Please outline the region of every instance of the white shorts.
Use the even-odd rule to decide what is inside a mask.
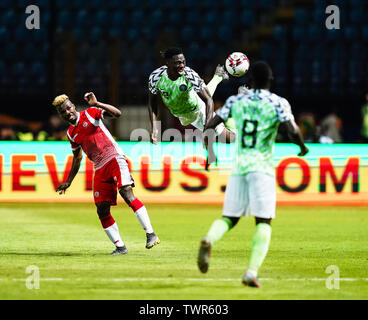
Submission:
[[[199,97],[199,106],[198,115],[196,119],[191,124],[198,129],[199,129],[203,132],[206,120],[206,105]],[[220,135],[223,131],[225,128],[225,127],[224,123],[220,123],[215,129],[217,135]],[[214,117],[216,114],[217,113],[214,113]]]
[[[227,184],[223,209],[223,216],[234,217],[248,216],[250,214],[258,218],[271,219],[275,218],[276,198],[276,188],[275,177],[259,172],[252,172],[245,175],[237,176],[230,176]]]

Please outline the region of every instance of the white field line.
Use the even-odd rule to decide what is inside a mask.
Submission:
[[[185,279],[179,278],[95,278],[95,280],[104,281],[125,282],[129,282],[140,281],[138,282],[147,281],[190,281],[195,282],[220,281],[224,282],[239,281],[242,279],[240,278],[183,278]],[[327,278],[278,278],[280,279],[272,278],[259,278],[260,281],[300,281],[304,282],[311,281],[326,281]],[[62,281],[84,281],[87,279],[83,278],[40,278],[40,281],[47,281],[51,282]],[[339,281],[344,281],[348,282],[355,281],[368,281],[368,278],[339,278]],[[28,279],[14,278],[13,277],[12,281],[25,281]],[[11,279],[0,278],[0,281],[7,280]]]

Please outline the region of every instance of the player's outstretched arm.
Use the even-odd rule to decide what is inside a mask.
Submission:
[[[119,118],[121,115],[121,111],[115,107],[111,105],[99,102],[93,92],[89,92],[84,95],[84,99],[87,101],[90,106],[95,106],[103,109],[104,111],[105,109],[104,118]]]
[[[151,93],[149,93],[149,100],[148,104],[149,114],[151,126],[151,130],[150,139],[153,144],[157,144],[157,139],[158,131],[157,127],[158,115],[157,117],[158,112],[158,108],[157,95],[155,95]]]
[[[82,150],[83,149],[79,148],[73,151],[73,157],[72,166],[67,179],[66,181],[60,184],[56,190],[56,192],[59,192],[59,194],[65,193],[66,189],[70,187],[71,184],[79,170],[82,158]]]
[[[302,156],[306,155],[309,151],[308,147],[304,145],[304,139],[299,127],[295,122],[294,120],[290,120],[282,123],[286,130],[291,141],[292,142],[300,147],[300,152],[297,156]]]

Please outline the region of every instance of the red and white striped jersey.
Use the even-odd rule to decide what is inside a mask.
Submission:
[[[75,125],[70,125],[67,131],[67,136],[70,142],[73,151],[78,148],[81,147],[84,152],[91,161],[93,162],[95,170],[102,168],[103,166],[113,158],[117,156],[125,156],[122,150],[113,138],[108,130],[102,122],[104,110],[93,107],[78,113],[77,121]]]

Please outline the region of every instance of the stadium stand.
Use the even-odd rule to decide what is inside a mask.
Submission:
[[[337,0],[333,3],[340,7],[342,30],[327,30],[325,26],[326,8],[332,2],[323,0],[242,0],[229,4],[227,0],[211,1],[184,0],[179,3],[169,0],[162,1],[114,0],[103,2],[96,0],[83,1],[43,0],[34,1],[41,9],[41,30],[29,30],[24,27],[25,14],[24,9],[30,2],[25,0],[12,1],[2,0],[0,6],[0,43],[3,48],[0,53],[0,94],[16,95],[22,92],[37,96],[69,90],[72,95],[91,88],[104,95],[100,98],[109,100],[109,92],[115,91],[110,87],[114,85],[119,92],[118,103],[142,105],[146,103],[146,87],[148,74],[162,63],[159,54],[166,46],[179,45],[185,50],[188,63],[204,78],[208,78],[216,65],[223,62],[224,58],[233,51],[245,51],[251,60],[266,59],[277,74],[274,90],[301,102],[309,92],[324,97],[324,103],[343,93],[356,97],[361,94],[360,90],[367,87],[367,59],[368,27],[364,14],[368,8],[368,2],[363,0]],[[231,83],[224,83],[218,90],[216,98],[223,101],[245,79],[232,79]],[[320,106],[308,102],[301,108],[308,108],[312,112],[318,112]],[[117,71],[117,82],[109,78],[112,64]]]

